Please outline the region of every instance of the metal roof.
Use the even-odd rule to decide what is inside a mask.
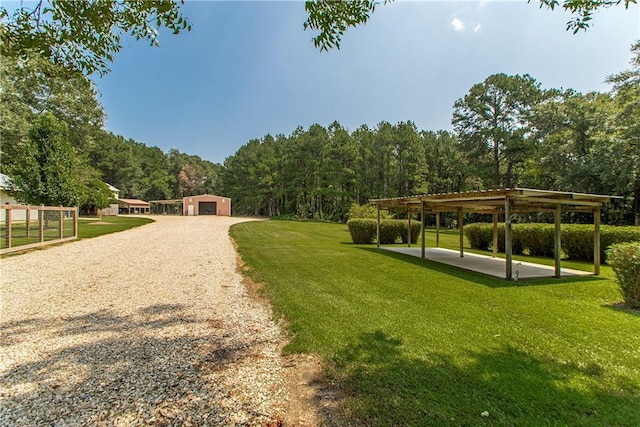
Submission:
[[[516,211],[539,211],[552,210],[561,205],[569,210],[584,210],[591,211],[614,198],[621,197],[581,193],[521,188],[505,189],[483,190],[476,191],[432,194],[416,195],[403,197],[373,199],[369,202],[383,209],[420,208],[423,203],[427,211],[434,212],[448,212],[460,209],[470,212],[491,213],[502,211],[508,199],[512,204],[512,209]]]
[[[151,203],[137,199],[124,199],[122,198],[118,200],[119,204],[127,205],[133,207],[137,207],[135,206],[142,207],[149,207]]]

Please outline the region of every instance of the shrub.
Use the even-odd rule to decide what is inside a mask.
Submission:
[[[530,256],[554,257],[554,224],[549,224],[529,223],[527,224],[520,224],[514,225],[514,234],[516,234],[519,245],[524,249],[528,250]]]
[[[473,223],[464,226],[464,233],[470,244],[471,248],[475,249],[488,250],[493,245],[493,225],[490,223]],[[512,225],[512,250],[513,254],[522,254],[524,249],[522,242],[520,238],[521,234],[520,229],[521,224]],[[497,224],[498,232],[498,252],[505,252],[504,241],[504,223]]]
[[[475,249],[486,250],[492,245],[493,235],[493,231],[492,224],[482,223],[472,223],[464,226],[464,234],[468,241],[471,248]]]
[[[355,219],[350,219],[347,223],[352,239],[353,243],[358,244],[370,244],[375,242],[377,223],[377,219],[363,218],[357,218]],[[381,220],[380,227],[380,244],[391,244],[396,243],[400,238],[406,244],[407,226],[407,221],[403,220],[396,220],[387,219]],[[420,229],[420,223],[412,222],[411,233],[412,243],[416,243]]]
[[[360,205],[353,203],[350,207],[347,213],[347,220],[362,218],[370,218],[377,219],[377,210],[376,206],[369,204]],[[390,214],[385,210],[381,210],[380,214],[382,219],[390,218]]]
[[[370,244],[374,242],[376,237],[377,223],[376,219],[350,219],[347,223],[352,239],[353,243],[358,244]]]
[[[593,241],[593,225],[581,224],[562,225],[562,249],[569,258],[575,260],[593,261],[593,254],[594,250]],[[614,244],[635,241],[640,241],[640,227],[634,226],[627,226],[619,227],[605,225],[600,227],[600,244],[601,250],[600,259],[606,261],[606,256],[605,249]]]
[[[633,308],[640,308],[640,242],[628,242],[626,243],[616,244],[610,247],[607,251],[607,258],[608,262],[612,267],[616,275],[619,286],[626,305]]]
[[[527,223],[525,224],[513,224],[512,229],[513,254],[522,254],[526,249],[531,256],[554,257],[554,224]],[[561,229],[561,241],[562,249],[568,258],[574,260],[593,261],[593,249],[594,230],[593,225],[583,224],[562,224]],[[640,241],[640,227],[634,226],[617,227],[604,225],[600,227],[601,241],[601,260],[606,261],[605,249],[612,244],[635,241]],[[486,223],[475,223],[465,225],[464,232],[472,249],[488,250],[492,244],[493,233],[492,224]],[[504,223],[498,223],[498,250],[504,253]]]
[[[421,223],[418,221],[411,221],[411,243],[416,245],[421,228]],[[402,243],[408,243],[407,241],[408,221],[400,221],[400,236],[402,240]]]
[[[401,235],[402,226],[403,220],[382,220],[380,224],[380,244],[392,244],[396,242]],[[406,231],[406,225],[405,228]]]

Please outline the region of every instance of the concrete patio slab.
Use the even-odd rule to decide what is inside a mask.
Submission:
[[[425,259],[472,271],[499,278],[505,279],[506,261],[502,258],[498,258],[466,252],[463,258],[460,257],[459,251],[441,248],[425,248]],[[513,260],[513,273],[514,279],[548,278],[553,277],[555,272],[554,267],[527,262]],[[421,257],[421,247],[380,247],[385,250],[417,257]],[[561,268],[561,277],[589,276],[594,273],[570,269]]]

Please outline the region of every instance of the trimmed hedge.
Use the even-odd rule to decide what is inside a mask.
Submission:
[[[411,221],[411,244],[416,244],[417,243],[421,228],[421,225],[419,221]],[[407,244],[408,221],[400,220],[400,236],[403,244]]]
[[[562,248],[569,258],[578,260],[593,261],[593,225],[569,224],[562,226]],[[640,241],[640,227],[636,226],[611,226],[605,225],[600,227],[601,236],[600,241],[601,252],[600,257],[602,261],[606,260],[606,249],[614,244],[627,242]]]
[[[554,257],[554,225],[548,224],[530,223],[532,224],[514,224],[515,230],[515,234],[517,234],[518,240],[523,250],[527,248],[530,256]]]
[[[400,220],[382,220],[380,224],[380,244],[393,244],[397,241],[400,236],[401,230],[402,228],[400,223],[403,222]],[[373,222],[375,223],[375,219]]]
[[[377,223],[376,219],[371,219],[364,218],[360,219],[352,219],[346,222],[352,238],[353,243],[358,244],[370,244],[375,242],[376,236]],[[407,244],[407,232],[408,222],[404,220],[395,220],[387,219],[380,222],[380,244],[393,244],[399,241]],[[417,243],[420,230],[420,222],[412,222],[411,227],[411,243]]]
[[[489,223],[472,223],[464,226],[464,233],[468,240],[470,245],[474,249],[489,250],[493,242],[493,225]],[[521,239],[519,238],[520,234],[516,223],[512,227],[512,250],[513,254],[522,254],[524,249]],[[504,223],[497,223],[498,233],[498,252],[505,252],[504,241]]]
[[[352,239],[353,243],[358,244],[370,244],[374,242],[376,237],[377,227],[377,221],[374,219],[362,219],[351,219],[347,221],[347,225],[349,229]]]
[[[547,224],[527,223],[527,224],[512,224],[513,238],[513,254],[521,254],[526,250],[530,255],[550,257],[554,257],[554,224]],[[561,242],[563,251],[571,260],[593,261],[593,225],[583,224],[566,224],[561,226]],[[604,225],[600,227],[601,237],[601,259],[604,263],[606,259],[605,249],[612,244],[635,241],[640,241],[640,227],[634,226],[617,227]],[[475,249],[487,250],[492,246],[493,232],[493,226],[489,223],[473,223],[464,226],[464,232],[471,247]],[[498,223],[498,251],[504,252],[504,223]]]
[[[616,275],[621,292],[626,305],[632,308],[640,308],[640,242],[628,242],[612,245],[607,251],[607,258]]]

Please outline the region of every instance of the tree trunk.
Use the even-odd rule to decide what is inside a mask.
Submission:
[[[635,224],[636,226],[640,225],[640,184],[637,184],[635,189],[634,190],[634,202],[635,220]]]
[[[505,178],[505,188],[511,188],[512,182],[512,174],[513,166],[511,162],[509,161],[507,164],[507,170]]]
[[[500,183],[499,160],[499,149],[498,140],[494,138],[493,154],[494,160],[493,158],[494,168],[494,185],[496,189],[501,187]]]

